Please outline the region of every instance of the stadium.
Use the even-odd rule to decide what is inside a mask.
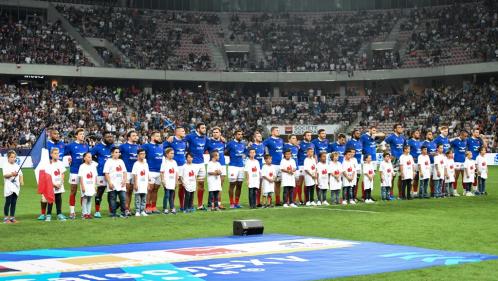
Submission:
[[[498,2],[489,0],[271,0],[0,0],[0,186],[4,216],[0,225],[0,280],[379,280],[497,280],[498,256],[496,215],[498,211],[498,93],[495,78],[498,73]]]

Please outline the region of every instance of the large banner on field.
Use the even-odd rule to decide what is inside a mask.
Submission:
[[[331,125],[329,124],[307,125],[278,125],[274,124],[276,125],[267,125],[267,128],[269,132],[272,127],[276,127],[279,128],[280,134],[285,135],[295,134],[296,135],[301,135],[306,131],[311,131],[314,135],[318,134],[318,130],[323,129],[324,129],[327,134],[333,134],[337,132],[337,131],[340,127],[340,125],[335,124]]]

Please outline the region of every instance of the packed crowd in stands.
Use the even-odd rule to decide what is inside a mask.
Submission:
[[[137,130],[143,138],[141,142],[146,142],[148,134],[153,130],[160,130],[167,136],[176,125],[182,125],[192,129],[197,122],[204,122],[210,127],[219,126],[228,138],[235,129],[243,130],[248,141],[255,128],[264,131],[267,124],[303,124],[307,125],[326,124],[340,124],[345,128],[356,123],[350,123],[360,119],[359,126],[377,125],[380,131],[391,132],[393,123],[400,122],[408,129],[416,129],[436,131],[437,127],[444,124],[449,125],[450,133],[456,134],[462,129],[469,130],[478,125],[492,140],[498,131],[497,114],[498,110],[497,101],[498,97],[496,85],[492,82],[484,84],[464,84],[463,89],[449,86],[397,93],[368,90],[363,94],[349,93],[352,95],[340,97],[322,90],[290,91],[279,97],[269,97],[268,92],[244,92],[223,90],[185,89],[179,88],[168,90],[142,90],[134,87],[128,88],[91,86],[60,87],[56,89],[21,87],[10,85],[2,86],[0,92],[0,147],[5,148],[29,147],[44,126],[53,125],[60,129],[65,139],[69,140],[73,131],[79,127],[87,128],[90,136],[98,137],[98,133],[104,130],[114,132],[122,142],[124,133],[131,129]],[[490,141],[493,147],[497,148],[498,144]]]
[[[65,65],[90,66],[91,64],[71,37],[62,28],[60,22],[45,22],[43,18],[35,14],[24,20],[20,20],[3,10],[0,14],[0,62],[23,64],[50,64]]]

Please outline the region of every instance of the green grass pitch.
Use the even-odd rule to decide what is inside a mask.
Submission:
[[[164,215],[156,215],[147,217],[120,219],[103,218],[86,221],[80,220],[61,222],[42,222],[35,220],[40,210],[39,199],[32,170],[24,170],[25,180],[18,203],[17,217],[20,223],[13,225],[0,225],[0,251],[10,251],[43,248],[71,247],[92,245],[181,239],[231,235],[232,229],[232,220],[237,219],[260,219],[264,221],[265,233],[279,233],[406,245],[445,250],[477,252],[498,255],[498,193],[495,187],[498,182],[498,167],[490,167],[490,177],[487,183],[488,197],[464,197],[441,199],[383,202],[377,202],[371,205],[361,204],[354,206],[337,206],[289,209],[282,208],[250,210],[246,208],[213,213],[199,211],[192,214]],[[498,280],[498,260],[472,264],[438,267],[407,271],[347,278],[340,280]],[[63,196],[63,213],[68,214],[68,191]],[[243,188],[241,202],[247,206],[247,189]],[[225,186],[223,196],[224,206],[228,205],[227,186]],[[379,198],[379,186],[377,182],[374,192],[375,198]],[[162,190],[159,195],[158,205],[162,205]],[[0,179],[0,189],[3,195],[3,179]],[[107,209],[106,198],[102,208]],[[82,210],[77,203],[77,211]],[[459,184],[459,192],[463,191]]]

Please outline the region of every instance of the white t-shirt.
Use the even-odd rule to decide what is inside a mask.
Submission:
[[[309,173],[314,176],[316,176],[317,169],[316,168],[316,162],[314,158],[312,158],[306,157],[304,161],[304,167],[305,173],[304,171],[305,186],[312,186],[316,184],[316,181],[307,173]]]
[[[162,173],[163,177],[162,179],[163,185],[166,189],[171,190],[175,190],[176,188],[177,179],[178,173],[178,168],[177,164],[175,160],[169,160],[164,157],[160,168],[160,172]]]
[[[476,159],[476,162],[477,170],[481,178],[486,179],[487,179],[488,175],[488,169],[487,164],[485,158],[480,155],[478,155]]]
[[[445,177],[445,182],[447,183],[451,183],[455,182],[455,164],[454,159],[445,158],[445,167],[447,175]]]
[[[394,175],[394,171],[393,166],[391,162],[382,161],[380,165],[379,171],[382,172],[381,181],[381,183],[380,183],[382,187],[391,187],[392,185],[392,180]]]
[[[80,165],[78,175],[80,179],[84,186],[85,192],[81,191],[81,196],[93,196],[96,194],[97,174],[97,170],[94,164],[86,164],[84,163]],[[81,184],[80,185],[80,189],[83,190]]]
[[[46,173],[50,175],[52,180],[52,184],[55,186],[60,184],[60,189],[55,189],[54,187],[54,193],[56,194],[65,192],[64,187],[64,183],[62,179],[63,176],[66,170],[66,169],[62,161],[58,161],[56,162],[51,162],[46,168]]]
[[[132,170],[132,175],[136,177],[136,181],[133,182],[137,185],[137,191],[134,192],[137,194],[147,194],[148,186],[149,171],[149,167],[146,161],[144,160],[143,162],[137,161],[134,164]]]
[[[317,181],[318,187],[321,189],[330,189],[329,178],[330,171],[330,167],[331,166],[326,163],[318,162],[316,166],[317,176],[318,174]]]
[[[182,169],[183,173],[182,172],[181,178],[183,185],[186,191],[191,192],[195,192],[197,184],[197,174],[199,170],[200,169],[196,169],[193,164],[185,164]]]
[[[436,180],[440,180],[444,179],[444,174],[445,160],[445,156],[442,155],[442,154],[438,154],[434,156],[434,162],[433,179]],[[438,177],[437,173],[439,170],[440,176]]]
[[[14,193],[18,195],[19,195],[20,189],[20,177],[22,174],[22,170],[19,170],[19,165],[15,164],[17,163],[11,164],[7,162],[3,165],[3,175],[12,174],[10,173],[19,171],[19,173],[15,178],[15,180],[13,177],[8,179],[4,178],[4,196],[7,197]]]
[[[468,176],[467,178],[464,173],[464,177],[463,182],[466,183],[473,183],[475,179],[475,161],[470,159],[467,159],[467,157],[464,163],[464,169]]]
[[[352,158],[349,160],[344,159],[342,164],[343,178],[343,186],[346,187],[351,187],[355,185],[357,177],[356,173],[358,169],[358,164],[356,158]],[[349,177],[353,177],[351,182],[348,180],[345,175]]]
[[[340,190],[342,187],[342,171],[343,173],[342,163],[338,162],[331,162],[333,161],[329,162],[329,168],[330,174],[329,181],[330,189],[333,190]],[[336,178],[337,174],[340,177]]]
[[[222,169],[221,164],[218,162],[209,161],[207,165],[207,174],[208,172],[207,179],[208,191],[220,191],[222,190],[221,183],[221,175],[214,175],[208,174],[214,172],[217,170],[221,171]]]
[[[421,180],[426,179],[430,179],[431,175],[431,168],[430,159],[429,155],[422,155],[422,154],[418,156],[417,162],[419,166],[419,177]]]
[[[295,176],[296,164],[294,160],[292,159],[286,160],[284,157],[281,161],[280,166],[280,170],[293,171],[294,169],[294,173],[290,174],[286,172],[282,172],[281,175],[282,180],[281,184],[284,188],[286,186],[290,186],[294,187],[295,185]]]
[[[403,168],[403,173],[402,171],[403,179],[405,180],[409,179],[413,179],[414,167],[415,164],[414,163],[413,157],[410,155],[408,155],[402,154],[399,159],[400,167],[402,166]]]
[[[123,160],[121,159],[114,159],[110,158],[105,162],[103,170],[104,174],[108,174],[110,179],[110,181],[113,185],[113,190],[118,191],[126,191],[126,186],[123,186],[123,181],[126,174],[126,167]],[[109,181],[107,184],[107,191],[109,191]]]
[[[271,165],[264,164],[261,171],[261,176],[263,177],[262,182],[262,192],[263,194],[272,193],[274,192],[274,182],[269,182],[265,177],[273,179],[275,179],[276,174],[275,167]]]
[[[364,178],[363,176],[364,189],[373,189],[374,182],[374,178],[373,177],[371,181],[367,175],[372,176],[372,177],[375,176],[375,170],[372,162],[370,163],[364,163],[363,166],[363,170]]]
[[[247,159],[245,165],[244,170],[248,175],[247,184],[248,188],[259,188],[260,182],[260,176],[261,174],[259,161],[255,159],[251,160],[252,159]]]

